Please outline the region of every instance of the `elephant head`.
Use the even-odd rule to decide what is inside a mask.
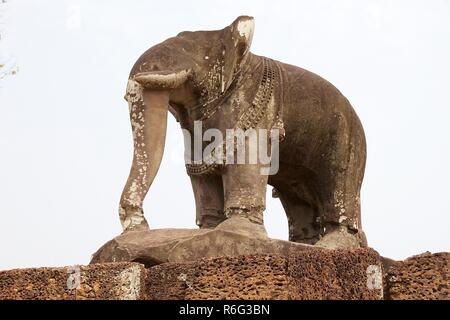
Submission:
[[[149,227],[143,215],[143,200],[156,175],[160,165],[164,149],[167,120],[167,114],[169,110],[179,119],[184,114],[189,114],[207,101],[214,99],[225,93],[232,84],[237,74],[249,55],[249,50],[253,36],[254,24],[252,17],[240,16],[232,24],[221,30],[209,31],[183,32],[147,50],[137,61],[131,71],[125,97],[129,104],[134,143],[134,153],[132,167],[120,201],[120,218],[124,230],[133,230]]]

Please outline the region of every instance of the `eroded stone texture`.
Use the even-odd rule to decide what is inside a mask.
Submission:
[[[383,299],[382,275],[379,273],[379,286],[368,286],[368,276],[367,269],[375,264],[381,272],[381,261],[379,255],[372,249],[338,250],[315,249],[293,253],[286,257],[258,254],[235,257],[224,257],[212,259],[204,259],[189,263],[169,263],[150,268],[146,286],[149,299],[297,299]]]
[[[205,299],[237,299],[241,300],[266,299],[289,299],[289,293],[288,288],[289,281],[286,271],[286,259],[281,257],[266,255],[254,255],[250,256],[246,256],[212,259],[208,260],[198,266],[198,274],[187,289],[185,298],[190,300]]]
[[[167,263],[149,268],[146,281],[146,294],[145,298],[151,300],[182,300],[186,298],[186,291],[198,274],[198,264],[194,262],[190,263]]]
[[[289,299],[288,287],[289,283],[286,272],[287,260],[281,257],[266,255],[249,255],[237,257],[226,257],[211,259],[204,259],[196,262],[186,263],[168,263],[150,268],[146,285],[147,299],[181,299],[196,300],[251,299]]]
[[[396,300],[429,300],[440,299],[450,300],[450,253],[445,252],[432,254],[428,253],[409,258],[404,261],[396,262],[390,266],[386,273],[387,285],[387,299]]]
[[[287,256],[255,254],[234,257],[221,257],[181,263],[165,263],[145,269],[143,265],[136,263],[109,263],[75,267],[55,268],[18,269],[0,272],[0,299],[61,299],[65,300],[84,299],[270,299],[442,299],[449,299],[449,265],[450,253],[427,254],[413,257],[401,262],[385,261],[371,248],[342,250],[313,249],[293,251]],[[79,283],[74,276],[76,268],[79,268]],[[383,286],[386,293],[383,298]],[[383,270],[384,278],[379,272]]]
[[[352,250],[313,250],[301,252],[294,252],[289,256],[288,267],[288,273],[291,280],[290,287],[292,295],[291,298],[296,300],[301,299],[347,299],[370,300],[378,300],[383,298],[382,281],[382,263],[380,257],[377,252],[372,249],[356,249]],[[370,269],[374,269],[380,273],[371,273]]]
[[[101,300],[106,299],[131,300],[140,299],[144,285],[145,275],[145,270],[143,265],[135,263],[111,263],[109,264],[98,264],[86,266],[81,266],[54,268],[41,268],[19,269],[0,272],[0,299],[17,300],[80,300],[91,299]]]

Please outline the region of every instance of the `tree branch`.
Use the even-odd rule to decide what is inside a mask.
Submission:
[[[0,80],[4,79],[5,77],[9,75],[13,75],[17,73],[18,69],[13,58],[7,58],[4,60],[0,60]],[[4,15],[5,8],[4,8],[3,4],[7,3],[7,0],[0,0],[0,19],[2,19]],[[4,30],[2,27],[0,30],[0,41],[3,40],[3,36]],[[5,23],[4,22],[0,20],[0,25],[4,25]]]

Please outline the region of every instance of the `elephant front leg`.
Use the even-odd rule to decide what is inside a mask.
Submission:
[[[203,175],[199,176],[190,176],[196,204],[196,224],[201,228],[214,228],[220,223],[225,220],[224,209],[224,199],[222,179],[221,175]]]
[[[266,238],[267,234],[263,222],[263,212],[265,208],[265,197],[267,185],[267,175],[261,175],[261,165],[237,164],[227,165],[223,174],[224,198],[225,215],[228,218],[215,229],[230,231],[247,235],[251,237],[259,237]]]

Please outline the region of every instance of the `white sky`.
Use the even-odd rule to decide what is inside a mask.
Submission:
[[[223,28],[241,14],[253,15],[257,21],[252,52],[306,68],[326,78],[341,90],[351,102],[362,120],[368,141],[368,161],[362,193],[363,223],[370,245],[385,256],[400,259],[425,251],[450,251],[450,200],[448,184],[450,180],[450,91],[448,77],[450,73],[450,1],[444,1],[226,1],[112,1],[10,0],[3,6],[6,35],[0,43],[0,56],[14,55],[19,67],[19,73],[0,83],[0,270],[17,267],[87,264],[93,252],[105,242],[121,232],[117,210],[119,197],[128,174],[132,156],[132,141],[127,106],[123,98],[128,72],[139,55],[149,47],[184,30],[203,30]],[[195,227],[194,201],[183,163],[182,135],[177,123],[171,118],[163,163],[145,203],[146,216],[153,228],[174,227]],[[287,239],[287,222],[279,200],[269,198],[265,218],[269,234],[276,238]]]

